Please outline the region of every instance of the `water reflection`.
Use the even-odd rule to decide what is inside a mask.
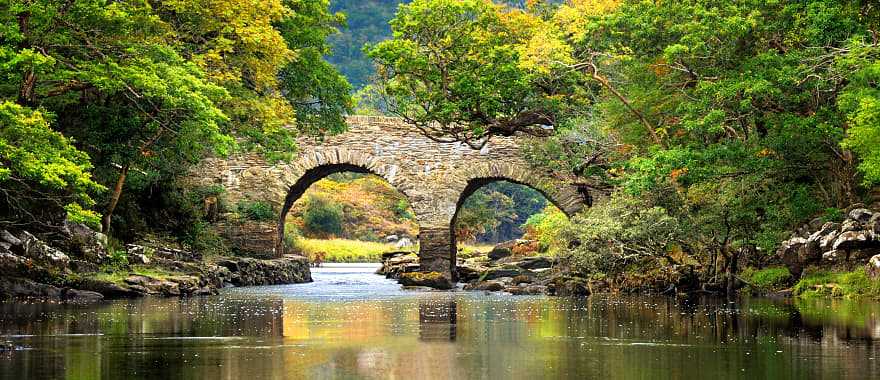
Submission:
[[[350,273],[316,274],[316,285],[240,289],[215,297],[176,300],[148,299],[79,306],[51,304],[0,304],[0,338],[31,349],[0,355],[0,379],[199,378],[221,379],[328,378],[485,378],[526,379],[568,377],[591,378],[867,378],[878,376],[876,340],[880,338],[880,303],[837,300],[788,300],[744,299],[735,304],[708,298],[595,297],[587,299],[500,296],[475,293],[405,292],[365,272],[351,280]]]
[[[429,298],[420,300],[419,307],[419,336],[421,341],[452,341],[456,340],[457,316],[456,301],[453,299],[439,300]]]

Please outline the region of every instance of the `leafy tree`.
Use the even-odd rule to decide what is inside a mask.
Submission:
[[[0,104],[0,195],[0,226],[18,223],[29,224],[45,224],[59,221],[58,215],[66,213],[71,220],[97,225],[98,215],[88,210],[94,203],[92,195],[104,189],[90,176],[91,165],[86,154],[76,149],[69,139],[51,129],[46,114],[7,101]]]
[[[399,7],[396,17],[390,22],[394,38],[369,47],[368,54],[378,65],[378,78],[390,112],[399,115],[420,128],[429,136],[439,140],[455,139],[480,147],[490,135],[510,135],[518,131],[546,136],[551,131],[543,126],[557,124],[566,113],[578,109],[585,93],[582,74],[566,68],[547,70],[521,58],[529,55],[530,48],[551,52],[551,58],[569,61],[570,51],[545,34],[548,29],[545,21],[526,12],[480,0],[417,0]],[[536,40],[548,42],[540,47],[530,44]]]
[[[304,225],[309,232],[328,235],[339,235],[343,232],[342,229],[343,216],[341,207],[322,197],[316,196],[310,196],[306,208],[303,214]]]

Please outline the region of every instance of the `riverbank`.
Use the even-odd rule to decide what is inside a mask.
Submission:
[[[774,297],[822,297],[880,299],[880,212],[857,204],[847,209],[839,221],[828,221],[817,218],[795,230],[789,239],[782,242],[778,251],[771,255],[759,252],[739,256],[736,263],[723,263],[722,267],[744,268],[740,271],[707,273],[706,267],[684,253],[673,254],[628,268],[616,274],[588,275],[577,273],[562,260],[551,256],[543,256],[528,248],[537,245],[534,241],[523,240],[508,242],[497,246],[487,253],[457,258],[457,278],[465,290],[492,291],[521,294],[574,295],[583,296],[600,293],[687,294],[695,293],[733,296],[731,292]],[[425,286],[449,290],[455,285],[438,273],[419,273],[418,256],[407,252],[389,252],[383,255],[383,265],[379,273],[397,280],[404,286]],[[726,286],[728,276],[733,276],[732,287]]]
[[[0,234],[0,299],[19,299],[28,298],[55,301],[86,301],[117,298],[134,298],[148,296],[178,297],[215,294],[219,289],[227,287],[299,283],[311,281],[308,258],[292,255],[267,260],[244,257],[232,257],[214,256],[206,258],[197,253],[172,248],[128,245],[124,251],[108,251],[106,237],[82,225],[67,224],[60,238],[53,241],[40,238],[27,231],[12,232],[3,230]]]

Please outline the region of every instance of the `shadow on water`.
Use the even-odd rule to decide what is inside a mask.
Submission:
[[[84,305],[33,303],[0,303],[0,343],[8,342],[13,351],[0,352],[0,379],[201,378],[249,379],[278,378],[488,378],[523,379],[568,377],[591,378],[843,378],[860,379],[880,376],[875,342],[880,338],[880,303],[821,299],[800,300],[742,299],[732,303],[722,299],[694,297],[599,296],[577,299],[456,292],[403,291],[396,283],[372,274],[375,267],[339,266],[316,270],[313,284],[231,289],[218,296],[186,299],[143,299]]]

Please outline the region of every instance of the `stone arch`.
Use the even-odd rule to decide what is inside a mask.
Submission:
[[[585,193],[583,189],[559,179],[545,175],[523,163],[483,163],[472,165],[461,174],[460,178],[464,180],[465,184],[458,195],[453,216],[453,223],[463,202],[478,189],[492,182],[505,181],[529,187],[539,192],[549,201],[570,217],[590,204],[590,194]]]
[[[291,165],[284,172],[284,177],[282,181],[287,189],[285,198],[278,217],[276,229],[277,233],[275,245],[276,253],[279,255],[284,253],[283,243],[284,239],[286,217],[293,205],[308,189],[314,183],[332,174],[342,172],[352,172],[366,174],[374,174],[382,178],[407,198],[411,198],[410,190],[397,175],[399,168],[396,164],[387,163],[382,160],[365,153],[349,151],[343,148],[312,149],[300,155],[295,165]]]

